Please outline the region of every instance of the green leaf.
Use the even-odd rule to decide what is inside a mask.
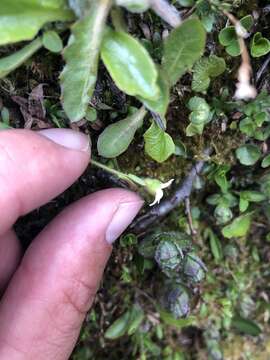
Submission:
[[[227,193],[229,186],[228,179],[227,181],[226,175],[229,170],[230,170],[230,166],[228,165],[218,165],[214,173],[214,178],[215,182],[219,185],[223,193]]]
[[[252,213],[248,213],[240,216],[236,218],[228,225],[223,228],[222,231],[223,236],[227,238],[240,237],[245,236],[247,233],[250,227],[251,223],[251,219]]]
[[[177,319],[169,312],[163,310],[159,311],[159,312],[161,319],[165,324],[176,327],[180,329],[184,327],[186,327],[192,325],[196,323],[196,319],[194,316],[190,316],[186,318],[182,319]]]
[[[175,150],[174,154],[177,156],[182,156],[180,157],[186,158],[187,156],[187,150],[185,145],[182,141],[178,139],[178,140],[175,141]]]
[[[1,32],[0,41],[0,45],[3,45],[25,40],[31,40],[38,32],[43,25],[48,22],[59,21],[71,21],[74,17],[73,12],[68,9],[65,5],[67,1],[61,0],[55,1],[23,0],[0,0],[0,26]]]
[[[198,19],[190,19],[185,21],[177,28],[173,30],[165,41],[164,46],[164,56],[162,62],[163,69],[167,73],[170,85],[174,85],[185,72],[191,69],[194,63],[200,58],[204,51],[206,38],[206,33],[204,27]]]
[[[3,122],[8,125],[9,125],[10,117],[9,110],[5,107],[4,106],[1,110],[1,118],[2,122]]]
[[[226,52],[231,56],[235,57],[240,55],[241,53],[241,52],[238,40],[237,39],[233,41],[226,47]]]
[[[177,1],[181,6],[186,7],[192,7],[194,5],[195,1],[193,0],[177,0]]]
[[[154,63],[144,46],[140,44],[140,42],[127,33],[122,32],[118,32],[108,29],[105,35],[102,43],[101,54],[102,59],[106,67],[117,86],[123,91],[129,95],[140,96],[146,99],[153,100],[158,99],[159,93],[159,89],[157,84],[158,72]]]
[[[212,112],[210,111],[210,107],[204,99],[200,97],[195,96],[190,99],[188,103],[188,108],[192,111],[190,115],[189,116],[189,120],[192,122],[187,126],[186,131],[186,135],[188,136],[201,135],[203,132],[204,127],[206,123],[207,123],[211,120],[212,116]]]
[[[196,124],[198,125],[191,123],[187,126],[187,127],[185,131],[186,131],[186,136],[191,137],[195,135],[202,135],[204,127],[204,124]]]
[[[96,121],[97,117],[97,113],[96,109],[95,109],[92,107],[88,106],[85,114],[85,119],[86,117],[87,121],[92,122],[92,123]]]
[[[240,197],[239,208],[241,212],[242,212],[246,211],[249,205],[249,202],[261,202],[265,200],[266,198],[264,194],[260,192],[256,191],[241,191],[240,193]]]
[[[140,13],[145,11],[149,9],[150,5],[151,5],[150,0],[116,0],[116,5],[125,7],[128,11],[136,13]]]
[[[218,57],[214,55],[211,55],[207,58],[205,57],[201,59],[195,64],[193,72],[192,89],[194,91],[202,92],[206,90],[209,87],[210,81],[212,77],[216,77],[220,75],[224,72],[226,68],[226,64],[223,58]]]
[[[220,31],[218,38],[221,45],[226,46],[230,45],[231,42],[237,39],[236,33],[235,31],[235,27],[233,26],[229,26],[224,28]]]
[[[247,117],[240,121],[239,128],[241,132],[249,136],[249,137],[253,137],[256,129],[256,125],[251,117]]]
[[[63,48],[63,44],[62,40],[58,34],[54,31],[48,31],[44,33],[42,39],[43,46],[47,49],[52,52],[57,53],[61,52]]]
[[[232,56],[239,56],[241,52],[239,44],[237,35],[234,26],[228,26],[221,30],[218,37],[221,45],[225,46],[226,50],[227,53]],[[248,31],[250,30],[253,25],[253,18],[251,15],[247,15],[240,20],[241,25]]]
[[[162,130],[153,122],[149,129],[145,132],[144,136],[145,144],[145,151],[151,158],[160,163],[168,159],[175,151],[175,146],[173,141],[169,134],[168,134]]]
[[[66,65],[62,72],[60,77],[62,94],[62,99],[63,107],[67,115],[71,122],[75,122],[81,120],[85,115],[88,104],[94,90],[97,76],[99,53],[105,24],[110,5],[110,0],[103,0],[101,1],[95,0],[91,2],[91,6],[88,13],[83,19],[76,22],[71,29],[72,32],[67,46],[64,51],[64,57]]]
[[[249,201],[246,199],[242,197],[240,197],[239,206],[239,208],[240,212],[244,212],[248,209],[249,205]]]
[[[260,32],[257,32],[253,37],[251,43],[251,55],[254,57],[260,57],[266,55],[270,50],[270,41],[266,38],[264,38]]]
[[[243,145],[236,150],[236,156],[240,162],[242,164],[248,166],[254,165],[259,159],[261,156],[261,152],[257,145]]]
[[[210,107],[207,102],[203,98],[195,96],[190,99],[188,103],[188,108],[192,111],[190,115],[189,116],[190,121],[194,124],[197,125],[201,124],[205,124],[209,121],[210,113]]]
[[[261,164],[262,167],[265,168],[270,166],[270,154],[268,154],[263,160]]]
[[[164,118],[167,111],[168,106],[169,102],[169,85],[165,76],[164,75],[162,71],[159,71],[159,76],[157,81],[157,85],[159,88],[159,97],[155,100],[151,100],[138,96],[138,99],[150,110],[158,114],[164,119],[164,123],[165,123],[165,119]]]
[[[245,190],[247,191],[241,191],[239,196],[251,202],[260,202],[265,200],[266,198],[264,194],[260,192],[256,191],[251,191]]]
[[[135,133],[140,126],[142,126],[143,120],[146,114],[146,110],[142,107],[141,109],[137,111],[132,115],[126,118],[108,126],[101,134],[98,139],[97,147],[99,155],[107,158],[111,158],[116,157],[123,153],[128,148],[134,137]]]
[[[0,59],[0,78],[4,78],[5,77],[11,72],[20,66],[42,47],[42,43],[41,38],[38,38],[33,41],[21,49],[14,53],[5,57],[1,58]]]
[[[142,309],[139,305],[134,305],[131,310],[130,312],[130,316],[128,326],[127,333],[129,336],[135,333],[135,332],[139,327],[144,319],[144,313]]]
[[[127,332],[129,324],[130,316],[130,311],[128,311],[125,313],[115,321],[113,323],[106,331],[104,335],[106,339],[114,340],[122,336]]]
[[[82,18],[86,13],[89,7],[89,0],[68,0],[69,7],[72,9],[78,18]]]
[[[240,22],[243,27],[248,31],[251,30],[252,26],[253,26],[254,22],[252,15],[246,15],[246,16],[240,19]]]
[[[218,263],[223,257],[222,247],[219,239],[209,227],[208,230],[208,234],[210,246],[211,251],[214,258]]]
[[[10,118],[9,110],[5,107],[3,107],[0,113],[1,117],[0,115],[0,130],[10,129],[11,127],[9,126]]]
[[[232,327],[243,333],[254,336],[256,336],[260,335],[262,331],[261,330],[259,326],[253,321],[239,316],[235,316],[232,320]]]

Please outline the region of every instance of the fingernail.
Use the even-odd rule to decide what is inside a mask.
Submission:
[[[89,152],[90,148],[90,138],[84,134],[80,132],[78,132],[68,129],[48,129],[44,130],[38,131],[38,134],[43,136],[60,145],[73,150],[77,150],[85,152]]]
[[[106,241],[110,244],[112,244],[124,231],[131,223],[143,205],[143,201],[136,201],[138,202],[122,203],[120,204],[116,212],[113,217],[111,222],[108,227],[106,233]]]

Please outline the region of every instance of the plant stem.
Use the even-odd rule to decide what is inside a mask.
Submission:
[[[97,161],[92,159],[91,162],[91,164],[103,170],[108,172],[129,183],[134,186],[136,184],[142,186],[142,182],[138,181],[141,179],[136,180],[136,176],[130,175],[114,169],[107,166]]]

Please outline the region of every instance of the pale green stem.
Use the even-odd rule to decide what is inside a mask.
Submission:
[[[92,159],[91,162],[91,164],[108,172],[112,174],[117,176],[117,177],[121,179],[129,182],[134,184],[135,182],[137,185],[141,185],[143,184],[138,181],[137,182],[135,177],[135,179],[129,177],[129,175],[122,172],[109,167],[99,162]]]

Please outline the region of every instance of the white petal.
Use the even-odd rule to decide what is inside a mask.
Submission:
[[[242,99],[244,100],[253,99],[256,97],[257,93],[256,89],[252,85],[245,83],[239,83],[235,86],[237,86],[237,89],[234,96],[235,98],[240,100]]]
[[[167,188],[171,185],[174,180],[175,179],[170,179],[168,182],[164,183],[161,185],[161,189],[163,189]]]
[[[155,194],[155,197],[154,202],[149,205],[150,206],[152,206],[156,204],[160,204],[159,203],[163,196],[163,192],[162,189],[158,189]]]

